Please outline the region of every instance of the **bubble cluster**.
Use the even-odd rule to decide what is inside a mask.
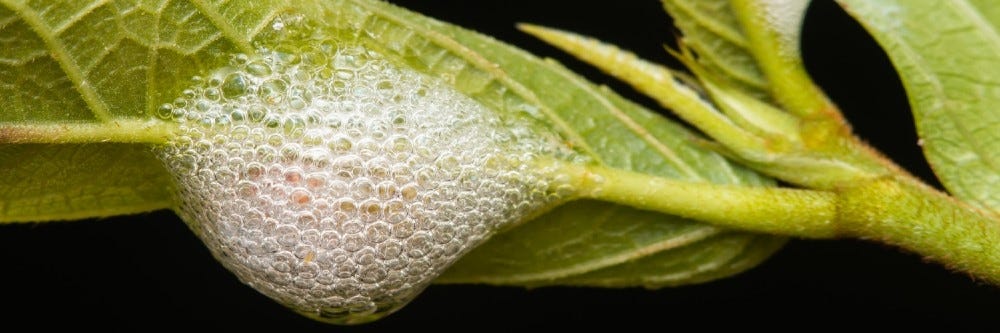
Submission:
[[[180,215],[209,247],[217,259],[246,283],[268,296],[304,314],[334,322],[351,323],[373,320],[402,307],[459,257],[503,226],[519,220],[556,198],[554,178],[531,163],[537,159],[533,152],[564,149],[552,146],[551,138],[533,137],[526,128],[512,130],[498,115],[437,79],[398,66],[383,56],[358,45],[293,29],[283,22],[280,41],[254,55],[234,55],[231,65],[195,80],[176,100],[157,109],[157,117],[178,122],[182,133],[156,151],[176,179]]]

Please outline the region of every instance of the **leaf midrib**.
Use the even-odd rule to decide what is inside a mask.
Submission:
[[[545,281],[580,275],[646,257],[650,255],[693,244],[719,234],[726,231],[713,227],[707,226],[675,237],[669,237],[657,242],[609,256],[603,256],[595,260],[590,260],[567,267],[556,269],[550,269],[535,273],[525,273],[502,275],[498,278],[493,276],[481,276],[474,279],[475,282],[484,283],[513,284],[537,281]],[[602,224],[611,215],[610,213],[600,217]]]
[[[559,75],[565,78],[570,82],[593,95],[598,102],[613,116],[624,124],[629,130],[643,141],[650,145],[664,160],[668,161],[681,172],[693,180],[704,180],[703,176],[694,170],[691,166],[684,162],[674,151],[658,140],[647,130],[631,117],[616,107],[605,97],[591,86],[583,82],[577,77],[568,74],[558,70]]]
[[[254,49],[251,45],[249,40],[245,40],[236,30],[236,28],[227,22],[218,11],[211,6],[206,4],[204,0],[190,0],[192,5],[200,11],[203,16],[204,14],[214,26],[219,29],[223,36],[237,47],[237,49],[244,53],[249,54],[254,53]],[[247,35],[253,35],[252,31]]]

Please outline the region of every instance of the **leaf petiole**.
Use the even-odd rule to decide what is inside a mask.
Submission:
[[[117,120],[104,123],[70,123],[48,124],[0,124],[0,144],[20,144],[37,143],[58,144],[81,143],[139,143],[160,144],[165,143],[173,136],[177,128],[177,124],[154,120]]]
[[[604,167],[568,164],[561,167],[561,171],[569,175],[575,182],[573,186],[580,198],[603,200],[647,210],[691,218],[717,225],[758,232],[808,238],[833,238],[839,236],[839,227],[836,222],[838,198],[836,193],[816,190],[730,185],[685,181],[665,178],[624,170]]]
[[[716,225],[750,231],[805,238],[855,238],[877,240],[900,247],[995,283],[1000,283],[1000,225],[992,214],[961,203],[906,176],[889,176],[828,191],[713,184],[675,180],[606,167],[568,164],[559,166],[559,170],[569,175],[579,198],[603,200],[647,210],[691,218]]]

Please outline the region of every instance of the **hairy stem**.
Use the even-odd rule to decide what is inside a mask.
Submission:
[[[827,191],[728,185],[673,180],[623,170],[589,166],[567,165],[561,168],[574,178],[579,197],[609,201],[638,208],[691,218],[717,225],[750,231],[806,238],[827,238],[850,237],[877,241],[897,246],[954,269],[970,273],[977,277],[1000,285],[1000,222],[990,213],[977,210],[933,189],[906,175],[895,175],[872,180],[855,182],[850,186]]]
[[[840,224],[849,236],[892,244],[921,255],[927,259],[941,263],[950,268],[966,272],[996,284],[1000,284],[1000,222],[989,214],[962,203],[909,177],[878,179],[856,187],[843,189],[839,194]]]
[[[579,181],[577,188],[581,197],[608,201],[648,210],[691,218],[722,226],[765,233],[810,238],[831,238],[838,236],[838,228],[836,224],[837,208],[836,194],[822,191],[780,188],[756,187],[689,182],[657,177],[623,170],[600,167],[571,165],[564,168]]]

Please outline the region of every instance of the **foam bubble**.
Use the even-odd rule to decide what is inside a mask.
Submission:
[[[558,187],[544,170],[534,169],[535,152],[568,150],[552,144],[557,141],[524,127],[511,129],[512,124],[442,81],[399,66],[362,46],[309,33],[295,35],[295,26],[287,18],[281,21],[281,34],[290,40],[254,55],[235,55],[233,64],[196,81],[176,100],[157,109],[157,116],[179,122],[182,134],[156,151],[176,179],[180,214],[205,242],[217,259],[247,284],[296,311],[333,322],[352,323],[374,320],[405,305],[456,259],[506,225],[522,219],[547,203],[531,193],[547,192],[550,200]],[[337,45],[333,48],[317,49],[309,45]]]

